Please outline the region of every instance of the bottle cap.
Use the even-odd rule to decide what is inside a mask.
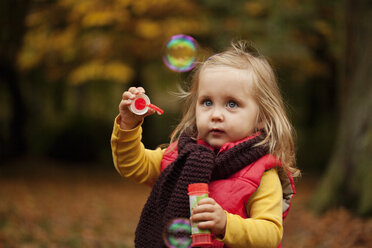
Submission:
[[[207,233],[209,234],[200,234],[192,235],[192,247],[209,247],[213,244],[212,241],[211,234]]]
[[[197,192],[204,193],[209,193],[208,190],[208,184],[206,183],[196,183],[192,184],[189,184],[188,187],[188,192],[195,192],[193,193]]]

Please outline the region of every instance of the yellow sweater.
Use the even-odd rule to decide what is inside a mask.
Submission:
[[[246,209],[250,217],[246,219],[234,214],[226,213],[227,219],[225,236],[220,240],[231,248],[240,247],[277,247],[281,240],[283,234],[282,219],[282,189],[278,174],[275,169],[271,169],[263,174],[260,185],[254,194],[252,195],[247,204]],[[141,125],[131,130],[124,130],[120,129],[118,117],[115,121],[111,141],[113,159],[116,170],[123,176],[138,183],[144,184],[152,186],[155,182],[160,173],[160,165],[165,150],[160,148],[153,150],[146,149],[141,141],[142,131]]]

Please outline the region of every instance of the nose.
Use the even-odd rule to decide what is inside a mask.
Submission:
[[[219,108],[220,107],[217,107],[213,108],[213,109],[211,113],[211,120],[215,122],[221,121],[225,120],[224,119],[223,109]]]

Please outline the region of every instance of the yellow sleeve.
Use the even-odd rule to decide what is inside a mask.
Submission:
[[[159,148],[152,150],[146,149],[141,141],[142,133],[141,124],[130,130],[124,130],[120,129],[119,121],[120,115],[115,120],[111,140],[111,144],[113,160],[116,169],[120,175],[141,184],[153,185],[160,174],[161,160],[165,151]]]
[[[277,247],[281,240],[283,235],[282,216],[282,189],[278,174],[275,169],[271,169],[263,174],[260,185],[247,204],[247,212],[249,213],[250,217],[246,219],[234,214],[226,213],[227,217],[226,231],[224,237],[221,241],[232,248],[245,247]]]

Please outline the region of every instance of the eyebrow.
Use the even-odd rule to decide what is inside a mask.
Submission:
[[[235,101],[236,102],[240,104],[242,104],[244,101],[244,99],[239,98],[231,96],[227,96],[226,99]]]
[[[211,96],[209,95],[198,95],[197,99],[204,98],[208,98]]]
[[[226,101],[231,100],[235,101],[239,103],[241,103],[244,99],[234,96],[228,95],[226,96],[225,96],[222,98]],[[209,95],[201,95],[197,97],[197,101],[201,100],[213,98]]]

